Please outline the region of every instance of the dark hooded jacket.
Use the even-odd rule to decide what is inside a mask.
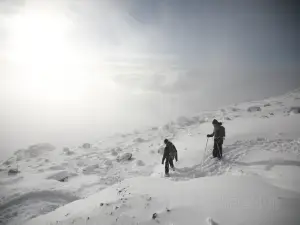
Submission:
[[[165,159],[171,157],[173,160],[175,156],[176,161],[178,161],[178,157],[177,150],[173,143],[169,141],[166,145],[166,147],[165,147],[162,161],[163,163]]]
[[[212,137],[214,137],[214,139],[219,140],[223,140],[225,136],[225,128],[223,127],[221,122],[216,123],[218,124],[214,129],[213,133],[207,136]]]

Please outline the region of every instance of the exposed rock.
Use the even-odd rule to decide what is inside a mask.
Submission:
[[[66,155],[72,155],[75,153],[68,148],[69,147],[65,147],[64,146],[63,151]]]
[[[69,151],[71,150],[67,147],[64,147],[63,150],[65,152]]]
[[[85,143],[81,146],[85,149],[87,149],[91,148],[91,144],[87,143]]]
[[[128,161],[132,159],[132,153],[126,153],[120,156],[118,156],[116,160],[119,162],[124,161]]]
[[[142,143],[147,141],[145,140],[143,140],[145,139],[138,137],[140,138],[137,138],[133,141],[136,143]]]
[[[261,111],[261,107],[257,106],[253,106],[249,107],[247,111],[250,112],[254,112]]]
[[[69,177],[65,177],[59,180],[57,181],[62,182],[67,182]]]
[[[233,107],[232,106],[231,111],[236,112],[241,110],[238,108]]]
[[[120,147],[117,147],[113,148],[110,150],[112,155],[115,156],[119,154],[119,153],[123,151],[122,150]]]
[[[8,166],[12,164],[13,163],[13,159],[10,159],[6,160],[3,164],[3,165]]]
[[[291,107],[289,111],[290,114],[300,114],[300,107]]]
[[[122,149],[120,147],[117,147],[113,148],[110,150],[112,155],[115,156],[117,156],[121,151],[122,153]]]
[[[18,169],[14,168],[13,169],[9,169],[8,171],[8,175],[14,175],[20,173],[20,171]]]
[[[262,137],[257,137],[256,140],[262,142],[262,141],[266,141],[266,138]]]
[[[72,173],[67,172],[69,171],[63,171],[56,173],[46,178],[49,179],[56,180],[60,182],[67,182],[69,178],[76,176],[78,174]]]

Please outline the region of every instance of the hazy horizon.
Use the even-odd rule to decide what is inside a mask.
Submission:
[[[85,142],[95,141],[104,136],[136,129],[140,127],[162,124],[179,116],[192,114],[207,109],[213,109],[230,104],[284,94],[300,86],[299,3],[295,1],[264,0],[242,1],[233,0],[224,2],[212,0],[159,0],[146,1],[142,0],[60,0],[17,0],[13,1],[0,1],[0,103],[2,107],[0,118],[0,160],[15,150],[40,142],[47,142],[60,146],[70,146]]]

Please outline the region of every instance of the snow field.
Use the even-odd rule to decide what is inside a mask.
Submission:
[[[181,117],[176,121],[172,121],[163,126],[127,134],[120,134],[92,144],[87,143],[78,147],[67,147],[63,149],[56,149],[50,144],[38,144],[16,152],[10,159],[3,161],[0,167],[0,224],[125,224],[238,224],[271,224],[300,224],[300,218],[297,211],[300,205],[300,118],[294,109],[300,106],[300,93],[296,91],[274,98],[232,105],[215,111],[203,112],[191,118]],[[211,121],[215,118],[223,122],[227,133],[223,148],[223,161],[211,159],[212,142],[211,138],[205,153],[206,134],[212,131]],[[179,159],[175,172],[171,171],[171,178],[163,179],[164,167],[161,163],[164,138],[169,138],[178,149]],[[8,175],[8,170],[18,168],[20,173]]]

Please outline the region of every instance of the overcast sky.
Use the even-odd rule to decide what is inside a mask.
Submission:
[[[205,109],[213,109],[232,103],[278,95],[300,86],[299,3],[296,1],[258,0],[247,1],[195,0],[48,0],[0,0],[0,99],[1,109],[0,116],[1,152],[42,141],[51,142],[67,145],[83,141],[95,140],[101,136],[145,125],[159,124],[181,115],[187,115]]]

